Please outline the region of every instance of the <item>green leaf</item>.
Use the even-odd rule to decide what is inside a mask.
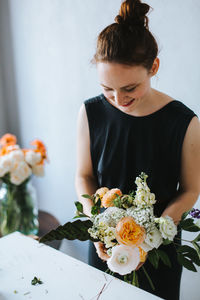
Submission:
[[[199,227],[194,224],[194,220],[191,218],[186,219],[181,221],[180,222],[179,224],[182,229],[188,231],[192,232],[196,232],[200,231],[200,227]]]
[[[99,198],[95,205],[96,206],[99,208],[101,207],[101,199]]]
[[[76,201],[75,203],[76,207],[79,212],[83,213],[83,206],[80,202]]]
[[[200,241],[200,233],[193,241],[193,242],[197,242]]]
[[[194,271],[192,272],[197,272],[197,271],[193,263],[190,259],[188,259],[185,257],[184,256],[182,253],[178,253],[177,255],[178,261],[179,263],[189,270]]]
[[[191,209],[187,211],[182,214],[181,220],[184,220],[188,215],[191,211]]]
[[[93,201],[93,196],[91,196],[87,194],[80,195],[83,196],[81,197],[87,198]]]
[[[177,250],[178,253],[182,253],[185,257],[187,257],[192,260],[192,262],[199,266],[200,266],[200,261],[197,251],[193,248],[187,245],[182,245],[184,246],[180,246]]]
[[[32,285],[40,284],[44,284],[43,283],[39,278],[35,277],[34,277],[31,282]]]
[[[197,242],[192,242],[193,245],[196,250],[199,257],[200,260],[200,247]]]
[[[49,241],[66,239],[70,240],[74,240],[77,239],[81,241],[91,240],[92,241],[96,241],[90,235],[88,231],[88,229],[92,227],[93,223],[89,220],[81,221],[82,220],[77,220],[73,222],[68,222],[62,226],[63,225],[61,225],[54,230],[51,231],[40,238],[39,242],[42,243]]]
[[[163,245],[167,245],[171,243],[172,243],[172,241],[168,239],[164,239],[163,241]]]
[[[166,252],[163,251],[159,249],[158,248],[157,252],[162,261],[166,266],[171,267],[171,262],[168,255],[167,256]]]
[[[157,269],[158,267],[159,260],[159,256],[156,249],[154,249],[148,252],[148,258],[152,265]]]
[[[99,212],[99,207],[97,207],[96,205],[92,207],[91,210],[91,214],[93,215],[97,215]]]

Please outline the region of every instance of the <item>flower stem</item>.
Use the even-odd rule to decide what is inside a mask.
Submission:
[[[152,289],[153,290],[155,291],[155,288],[152,281],[147,272],[145,268],[144,267],[143,265],[142,268],[149,282]]]

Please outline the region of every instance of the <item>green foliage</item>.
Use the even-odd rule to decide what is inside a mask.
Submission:
[[[164,239],[163,241],[163,245],[167,245],[172,243],[172,241],[168,239]]]
[[[31,282],[32,285],[40,284],[44,284],[43,283],[39,278],[35,277],[34,277]]]
[[[194,220],[191,218],[186,218],[188,219],[181,220],[179,224],[179,225],[183,230],[191,232],[196,232],[200,231],[200,227],[198,227],[198,226],[194,224]]]
[[[197,242],[193,241],[192,242],[192,243],[194,247],[195,248],[199,258],[200,260],[200,246]]]
[[[94,199],[94,197],[87,194],[82,194],[84,195],[80,195],[83,197],[89,199],[93,201]]]
[[[70,240],[74,240],[77,239],[81,241],[91,240],[92,241],[98,241],[94,239],[93,239],[88,232],[88,229],[92,227],[93,223],[89,220],[81,221],[82,220],[77,220],[73,222],[68,222],[62,226],[63,225],[61,225],[54,230],[51,231],[42,237],[40,238],[39,242],[42,243],[49,241],[66,239]]]
[[[182,265],[189,270],[194,271],[192,272],[197,272],[197,271],[191,259],[186,258],[182,253],[177,253],[178,262]]]
[[[78,211],[79,212],[83,213],[83,206],[80,202],[76,201],[75,204]]]
[[[191,211],[192,210],[190,210],[186,211],[186,212],[182,214],[181,220],[184,220],[188,215]]]
[[[148,252],[148,258],[150,262],[154,267],[155,268],[157,269],[158,267],[159,260],[159,256],[157,251],[156,249],[152,249],[152,250]]]
[[[187,245],[182,245],[184,246],[180,246],[177,250],[177,252],[182,254],[185,257],[191,260],[192,260],[192,262],[199,266],[200,266],[200,259],[196,250],[193,248]]]
[[[165,254],[167,253],[163,251],[159,249],[158,248],[157,252],[159,256],[159,257],[166,266],[171,267],[171,262],[167,254]]]

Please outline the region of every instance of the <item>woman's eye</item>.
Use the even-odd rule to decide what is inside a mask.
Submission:
[[[106,88],[102,88],[106,91],[112,91],[112,89]]]
[[[134,88],[127,89],[124,91],[129,92],[133,91],[137,88],[136,87],[132,87]]]

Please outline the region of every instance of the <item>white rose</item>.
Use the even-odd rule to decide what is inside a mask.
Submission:
[[[33,174],[37,176],[42,176],[40,177],[44,176],[44,165],[42,164],[37,164],[39,165],[34,165],[32,168],[32,170]]]
[[[10,171],[12,164],[12,162],[8,154],[7,155],[1,156],[0,159],[0,177],[2,177],[7,173]]]
[[[25,161],[19,161],[21,162],[16,162],[10,173],[10,179],[11,183],[18,185],[20,184],[32,174],[30,167],[29,167]]]
[[[162,236],[159,230],[155,227],[154,229],[147,233],[146,237],[144,241],[144,246],[142,243],[140,247],[145,251],[147,252],[152,249],[155,248],[157,249],[162,243],[163,239],[162,240]]]
[[[140,256],[139,249],[135,247],[136,248],[130,247],[132,246],[118,245],[112,248],[112,255],[107,261],[108,268],[113,272],[115,272],[121,275],[125,275],[130,273],[134,270],[135,270],[138,265],[140,261]]]
[[[41,161],[41,153],[33,151],[34,150],[30,150],[26,152],[25,156],[25,160],[29,165],[33,166],[37,164]]]
[[[177,233],[177,227],[174,223],[172,218],[168,216],[166,216],[164,217],[157,218],[156,217],[155,222],[159,223],[159,228],[163,238],[166,239],[170,239],[168,240],[173,241],[174,238]]]

